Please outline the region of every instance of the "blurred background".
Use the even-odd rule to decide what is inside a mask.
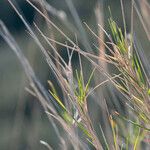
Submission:
[[[35,98],[25,90],[25,87],[28,87],[28,81],[18,59],[1,37],[0,38],[0,150],[7,150],[11,149],[16,150],[46,150],[46,148],[41,145],[39,141],[42,140],[46,141],[52,145],[54,149],[58,149],[58,142],[55,138],[55,134],[51,127],[45,114],[37,99]],[[4,22],[22,50],[26,57],[27,57],[37,76],[45,87],[48,88],[47,80],[54,80],[53,75],[50,70],[44,59],[37,46],[33,41],[22,22],[10,5],[7,0],[0,0],[0,19]],[[56,12],[56,14],[49,13],[50,19],[56,24],[68,35],[73,39],[75,39],[74,35],[65,24],[59,17],[61,14],[64,18],[66,13],[67,19],[69,23],[74,25],[77,31],[79,31],[75,21],[69,9],[65,0],[46,0],[50,5]],[[24,15],[27,20],[31,25],[34,29],[33,22],[36,22],[42,31],[48,35],[53,34],[56,40],[63,42],[65,42],[64,37],[59,35],[53,28],[49,29],[46,28],[46,24],[43,18],[24,0],[16,0],[18,6]],[[86,22],[96,33],[97,29],[97,25],[95,17],[95,10],[98,0],[76,0],[72,0],[72,1],[81,20],[81,22]],[[108,26],[108,22],[109,14],[108,6],[110,6],[113,17],[118,24],[123,30],[123,24],[120,4],[120,0],[99,0],[99,1],[103,6],[104,24],[104,28],[109,32]],[[130,12],[131,0],[124,0],[124,4],[127,28],[127,32],[130,32]],[[137,33],[140,38],[146,41],[144,34],[139,34],[143,32],[141,26],[137,26]],[[92,43],[94,39],[88,32],[83,24],[83,27],[87,33],[86,32],[86,36],[90,43]],[[59,45],[57,48],[62,56],[67,60],[66,56],[66,52],[63,52],[63,48]],[[150,55],[147,49],[149,45],[144,43],[140,43],[144,46],[148,58],[150,58]],[[76,56],[73,57],[74,64],[76,64]],[[35,0],[35,5],[40,8]]]

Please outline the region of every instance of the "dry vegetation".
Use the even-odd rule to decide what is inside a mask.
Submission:
[[[38,99],[43,107],[48,118],[54,129],[59,140],[60,149],[95,149],[99,150],[104,149],[112,150],[135,149],[133,150],[149,149],[150,145],[150,91],[149,70],[146,58],[134,31],[134,13],[138,16],[140,20],[147,37],[148,41],[150,40],[149,23],[148,17],[150,13],[150,6],[147,0],[137,1],[132,0],[131,15],[131,34],[126,34],[126,22],[124,10],[123,0],[120,0],[124,26],[124,31],[121,30],[114,20],[110,9],[110,18],[108,21],[111,33],[110,35],[104,28],[103,13],[102,4],[98,4],[95,11],[98,27],[98,33],[95,33],[86,23],[82,24],[71,1],[67,0],[66,1],[75,20],[77,28],[82,35],[81,37],[75,36],[75,41],[71,40],[56,24],[49,19],[48,13],[52,13],[59,19],[69,28],[71,27],[67,19],[67,15],[63,12],[56,10],[45,1],[38,1],[39,8],[34,5],[33,1],[29,0],[26,0],[36,11],[40,15],[44,18],[48,28],[53,28],[63,36],[67,42],[65,43],[55,40],[53,33],[48,37],[43,33],[38,24],[34,23],[34,31],[32,28],[27,22],[19,10],[19,8],[10,0],[8,0],[10,5],[11,5],[22,21],[33,40],[39,47],[44,56],[46,61],[56,78],[60,89],[63,96],[59,96],[60,91],[57,91],[54,82],[48,80],[49,89],[46,89],[37,78],[30,64],[23,54],[20,48],[1,20],[0,25],[0,34],[17,56],[21,63],[29,80],[30,87],[26,90]],[[88,42],[85,32],[84,33],[85,27],[97,40],[99,45],[94,47],[98,52],[96,55]],[[57,45],[64,46],[67,53],[68,60],[66,63],[57,50]],[[75,68],[72,64],[72,58],[75,52],[78,54],[79,68]],[[46,49],[36,34],[37,32],[45,41],[49,46],[49,50]],[[49,146],[48,141],[41,141],[41,143],[49,149],[52,149],[53,145]],[[115,73],[109,70],[109,65],[117,70]],[[78,44],[78,40],[84,45],[82,50]],[[60,130],[64,130],[64,134],[60,134]],[[104,41],[106,35],[109,41]],[[117,91],[118,97],[116,95],[113,91]],[[85,63],[85,59],[88,67],[85,67]],[[108,101],[107,98],[107,93],[109,96]]]

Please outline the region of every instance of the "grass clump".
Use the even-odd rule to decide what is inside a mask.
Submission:
[[[32,68],[12,36],[2,22],[0,24],[0,34],[17,55],[21,62],[30,82],[31,93],[38,98],[57,134],[62,149],[69,149],[70,147],[73,149],[95,149],[99,150],[104,149],[110,150],[113,149],[117,150],[130,149],[139,150],[149,146],[144,140],[149,134],[150,130],[150,92],[149,77],[145,70],[141,56],[134,40],[134,36],[132,32],[129,40],[127,36],[127,33],[123,34],[122,30],[118,26],[116,22],[111,17],[108,21],[112,37],[107,33],[101,25],[100,28],[100,35],[97,35],[87,26],[100,43],[97,48],[99,51],[99,55],[91,54],[91,50],[87,51],[90,46],[86,45],[87,41],[87,38],[83,39],[85,44],[82,46],[87,48],[83,50],[78,46],[76,37],[76,42],[72,41],[69,37],[50,20],[44,6],[45,3],[39,3],[45,11],[43,12],[36,7],[31,1],[27,0],[27,1],[46,21],[48,25],[56,29],[60,34],[64,36],[71,46],[62,43],[47,37],[39,28],[35,23],[34,25],[38,32],[50,47],[52,52],[46,50],[33,30],[19,11],[19,9],[10,0],[9,2],[24,23],[28,31],[35,42],[39,47],[45,58],[45,59],[56,78],[61,90],[63,96],[59,97],[59,91],[57,91],[55,85],[52,81],[48,81],[49,87],[49,92],[44,87],[37,78]],[[118,89],[118,92],[121,96],[121,101],[124,105],[120,107],[116,95],[114,96],[116,104],[120,109],[113,107],[113,109],[109,106],[109,102],[103,92],[103,85],[106,84],[114,87],[108,93],[113,93],[114,89]],[[66,63],[56,49],[56,44],[65,47],[68,55],[69,61]],[[75,51],[78,55],[79,59],[79,72],[72,66],[72,56]],[[97,110],[92,107],[95,105],[99,106],[99,111],[106,113],[98,120],[92,117],[92,111],[97,114]],[[90,67],[91,73],[84,72],[83,65],[83,60],[81,56],[85,58],[88,62]],[[112,64],[114,68],[117,68],[118,74],[113,77],[107,68],[108,64]],[[79,18],[77,17],[72,4],[69,1],[68,4],[71,8],[73,16],[76,16],[77,24],[79,28],[81,26]],[[108,36],[110,42],[105,42],[101,40],[104,33]],[[47,143],[43,141],[40,142],[50,150],[52,146]],[[98,85],[93,86],[91,82],[92,80],[101,81]],[[67,134],[66,139],[59,132],[60,128]],[[105,49],[109,50],[110,54],[105,53]],[[85,77],[90,76],[85,84]],[[101,97],[96,96],[101,94]],[[46,3],[47,6],[50,4]],[[112,48],[108,47],[111,45]],[[60,126],[56,123],[57,121]]]

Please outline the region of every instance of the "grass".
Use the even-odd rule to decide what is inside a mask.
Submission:
[[[84,50],[81,49],[78,44],[78,36],[76,36],[75,42],[72,40],[59,28],[49,19],[46,8],[51,8],[48,3],[39,3],[45,12],[43,12],[34,5],[32,1],[26,0],[45,20],[47,23],[48,27],[53,27],[66,39],[67,43],[62,43],[54,39],[45,35],[35,22],[34,26],[37,31],[49,46],[52,52],[46,50],[33,29],[27,22],[21,13],[18,6],[13,3],[12,1],[8,0],[9,3],[13,8],[23,22],[33,40],[39,47],[45,58],[45,60],[55,75],[63,96],[59,96],[59,91],[56,90],[56,85],[51,82],[53,81],[48,81],[49,89],[47,89],[40,83],[28,61],[22,52],[19,46],[1,20],[0,25],[0,34],[13,51],[17,56],[21,63],[29,80],[30,89],[27,89],[32,95],[38,99],[43,107],[46,114],[54,129],[59,140],[59,144],[61,149],[89,149],[95,149],[99,150],[104,149],[110,150],[113,149],[117,150],[132,149],[137,150],[149,148],[149,143],[144,139],[149,136],[150,128],[150,90],[149,75],[145,66],[146,59],[141,53],[137,43],[134,31],[134,27],[133,12],[135,11],[139,17],[148,38],[149,38],[147,24],[144,14],[149,12],[149,6],[148,1],[144,0],[140,8],[142,11],[146,6],[148,10],[142,15],[137,7],[137,2],[132,1],[131,12],[131,33],[129,37],[126,32],[126,24],[123,1],[121,0],[121,5],[124,28],[124,33],[122,30],[113,19],[112,14],[108,21],[109,27],[111,32],[111,36],[104,29],[104,25],[99,23],[99,30],[98,35],[85,23],[87,28],[93,36],[97,38],[98,46],[94,46],[98,49],[98,56],[94,53],[87,39],[85,31],[72,3],[66,0],[67,3],[72,15],[75,19],[76,25],[82,34],[82,38]],[[57,50],[57,45],[65,46],[68,56],[68,62],[64,61],[64,60]],[[79,67],[75,69],[72,64],[72,58],[75,51],[78,55]],[[109,71],[108,66],[109,64],[113,65],[113,68],[116,68],[117,72],[113,74]],[[48,149],[52,149],[53,145],[50,146],[45,140],[40,142]],[[98,5],[96,12],[97,18],[99,18],[99,14],[102,10],[102,6]],[[88,67],[85,71],[83,57],[87,62]],[[108,37],[109,41],[108,42],[104,41],[104,35]],[[115,89],[118,94],[111,97]],[[60,129],[64,131],[65,135],[60,134]],[[97,22],[103,21],[102,15]],[[120,94],[120,99],[119,101],[116,96]],[[99,120],[95,118],[100,114]],[[107,49],[110,53],[105,53]],[[93,111],[94,117],[91,116]],[[65,21],[63,17],[61,21]],[[90,73],[86,73],[88,69]],[[123,102],[123,106],[119,105]],[[63,138],[66,134],[66,139]],[[109,88],[106,89],[104,85]],[[113,108],[109,105],[113,105]],[[112,101],[107,100],[107,98]],[[110,96],[109,98],[106,95]]]

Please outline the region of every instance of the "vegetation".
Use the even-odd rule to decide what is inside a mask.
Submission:
[[[56,29],[60,34],[66,38],[67,43],[62,43],[51,37],[47,37],[38,26],[35,22],[34,25],[35,29],[50,47],[51,51],[47,50],[42,44],[35,32],[27,22],[17,7],[13,4],[11,0],[8,0],[11,6],[12,6],[23,22],[32,38],[39,47],[44,56],[46,61],[53,73],[61,90],[56,90],[58,89],[53,81],[48,81],[49,89],[47,89],[40,83],[28,61],[23,54],[20,48],[1,20],[0,25],[0,34],[18,57],[22,65],[29,80],[30,88],[27,90],[40,101],[48,118],[54,129],[59,140],[60,149],[95,149],[99,150],[103,149],[112,150],[125,150],[132,149],[137,150],[149,148],[150,118],[150,91],[149,72],[144,55],[139,46],[140,42],[137,41],[134,31],[133,11],[137,12],[146,33],[148,40],[149,38],[146,19],[143,13],[137,9],[137,2],[132,1],[131,14],[131,34],[126,34],[126,22],[124,14],[123,2],[121,0],[121,4],[124,27],[124,32],[115,22],[111,13],[108,22],[111,33],[106,32],[103,25],[103,17],[98,14],[103,10],[100,4],[96,10],[96,15],[100,20],[96,19],[99,25],[98,34],[97,34],[85,23],[86,27],[89,31],[98,41],[98,45],[93,48],[88,44],[82,24],[77,15],[71,2],[67,1],[68,5],[72,11],[73,16],[76,18],[76,24],[82,32],[82,39],[84,48],[82,50],[78,44],[78,35],[74,37],[77,38],[75,42],[68,37],[59,27],[50,20],[46,9],[50,5],[47,3],[39,3],[43,9],[43,10],[38,9],[31,1],[27,0],[27,1],[45,20],[48,26]],[[64,47],[67,53],[68,61],[64,61],[62,57],[58,52],[57,45],[60,45]],[[79,67],[74,67],[72,63],[72,58],[74,53],[78,54]],[[147,1],[143,0],[141,5],[139,7],[142,11],[146,5],[145,12],[149,11],[149,5]],[[41,141],[41,143],[49,149],[52,149],[53,145],[48,144],[48,141]],[[116,73],[109,71],[109,65],[116,69]],[[64,23],[68,18],[57,15]],[[94,48],[98,49],[98,54],[94,54]],[[104,35],[108,38],[109,42],[104,41]],[[98,115],[103,115],[99,119],[95,119]],[[107,100],[107,91],[110,96],[109,100]],[[87,62],[87,69],[85,66],[85,58]],[[63,134],[59,131],[63,129]],[[114,95],[114,89],[117,91]],[[114,96],[110,97],[113,92]]]

